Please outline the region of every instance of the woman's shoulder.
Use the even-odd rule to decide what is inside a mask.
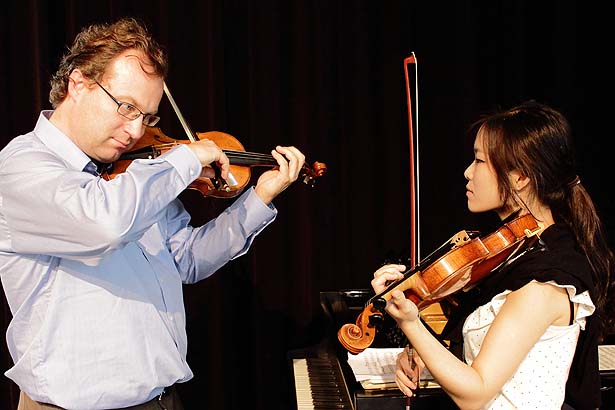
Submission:
[[[518,289],[533,280],[543,283],[553,281],[561,285],[570,285],[575,287],[579,293],[593,287],[591,271],[587,258],[577,249],[574,236],[570,229],[564,224],[556,224],[549,227],[543,232],[537,245],[518,258],[506,268],[507,272],[506,276],[508,284],[506,288]]]

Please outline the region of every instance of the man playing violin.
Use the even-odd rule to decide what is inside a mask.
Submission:
[[[408,396],[412,396],[420,369],[425,366],[458,406],[463,409],[595,409],[600,406],[600,384],[597,346],[600,335],[612,330],[615,319],[613,297],[614,260],[594,204],[576,173],[570,126],[562,114],[545,105],[530,101],[513,108],[484,117],[475,124],[474,160],[465,171],[468,209],[473,212],[495,211],[502,220],[518,215],[531,214],[541,226],[538,243],[504,264],[460,297],[459,307],[449,319],[442,337],[451,341],[451,350],[445,348],[420,321],[418,307],[399,290],[392,291],[386,306],[387,311],[398,323],[416,354],[411,367],[406,353],[399,354],[396,375],[397,386]],[[388,264],[375,272],[372,285],[377,294],[384,290],[388,281],[401,280],[405,266]]]
[[[100,177],[103,168],[131,149],[143,134],[146,126],[155,126],[167,68],[167,55],[140,23],[132,19],[122,19],[112,24],[91,25],[80,32],[51,80],[50,98],[54,111],[42,111],[33,132],[14,138],[0,153],[0,276],[13,317],[7,333],[8,348],[15,364],[6,373],[21,389],[19,409],[65,408],[69,409],[164,408],[169,410],[183,408],[172,385],[189,380],[193,375],[186,361],[187,342],[181,284],[197,282],[209,276],[232,259],[245,255],[253,240],[277,216],[271,201],[297,179],[305,156],[294,147],[277,147],[271,152],[279,166],[263,173],[255,186],[244,193],[215,220],[197,228],[189,225],[190,217],[176,197],[198,177],[213,177],[216,166],[224,179],[228,176],[229,160],[220,148],[208,139],[180,145],[152,160],[134,160],[125,172],[108,181]]]

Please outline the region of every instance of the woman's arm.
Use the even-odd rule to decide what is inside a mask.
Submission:
[[[393,291],[385,309],[397,322],[431,373],[442,387],[461,408],[479,408],[491,400],[514,373],[528,353],[550,325],[567,325],[569,313],[568,297],[566,291],[553,285],[531,282],[522,288],[507,295],[506,301],[489,329],[479,353],[471,366],[461,361],[450,352],[429,332],[418,318],[418,308],[400,291]],[[390,265],[376,272],[372,285],[376,292],[383,291],[386,281],[399,279],[402,274],[391,271]]]

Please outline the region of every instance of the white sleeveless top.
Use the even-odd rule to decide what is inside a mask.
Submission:
[[[573,324],[569,326],[550,326],[530,351],[511,379],[506,382],[501,391],[483,408],[488,409],[538,409],[542,410],[561,409],[565,396],[565,387],[580,331],[585,329],[586,318],[594,312],[595,308],[587,291],[577,295],[575,287],[568,285],[563,287],[552,281],[547,283],[567,290],[570,300],[578,306]],[[512,291],[506,291],[497,295],[488,303],[476,309],[466,320],[463,327],[464,352],[465,362],[471,365],[478,354],[485,336],[505,301],[507,295]]]

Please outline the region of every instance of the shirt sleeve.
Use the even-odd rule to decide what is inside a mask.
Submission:
[[[167,207],[189,184],[200,175],[201,167],[197,157],[187,146],[181,145],[152,160],[134,160],[125,172],[108,181],[69,166],[59,157],[41,149],[16,149],[0,163],[0,223],[7,237],[0,240],[0,250],[26,254],[42,254],[77,260],[94,258],[124,246],[128,243],[139,239],[148,228],[162,218]]]
[[[216,218],[204,225],[196,228],[189,225],[189,216],[178,199],[169,207],[168,214],[167,227],[169,238],[169,246],[175,260],[184,283],[193,283],[208,277],[230,260],[241,256],[247,252],[255,237],[276,218],[277,211],[273,205],[266,205],[256,194],[253,187],[244,193],[230,206]]]

